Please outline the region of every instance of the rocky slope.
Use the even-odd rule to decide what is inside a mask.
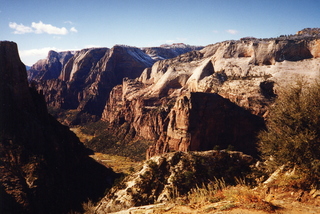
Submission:
[[[122,84],[113,89],[102,116],[102,120],[109,122],[114,133],[121,129],[123,124],[129,124],[130,133],[135,133],[135,137],[141,137],[155,142],[147,152],[147,157],[174,150],[183,151],[212,149],[216,144],[225,149],[229,144],[240,150],[252,155],[257,155],[252,147],[255,143],[255,134],[263,128],[263,122],[261,117],[267,115],[267,107],[276,96],[277,87],[281,87],[295,79],[300,75],[309,78],[314,78],[318,75],[320,62],[320,41],[319,36],[294,35],[290,37],[281,37],[274,39],[265,39],[245,38],[238,41],[227,41],[207,46],[203,50],[189,52],[170,59],[158,61],[150,68],[146,68],[138,79],[132,80],[125,79]]]
[[[34,88],[29,88],[25,66],[20,60],[16,44],[12,42],[0,42],[0,101],[1,105],[0,112],[0,164],[1,200],[0,213],[66,213],[72,210],[81,210],[81,203],[89,199],[96,200],[104,194],[105,189],[111,186],[116,175],[113,171],[99,164],[87,156],[93,152],[85,148],[75,135],[68,127],[62,125],[47,113],[46,104],[43,96],[39,95]]]
[[[190,189],[207,183],[214,180],[214,178],[219,179],[223,178],[227,184],[231,184],[235,182],[235,177],[243,176],[250,171],[250,165],[254,162],[252,157],[239,152],[231,152],[212,150],[211,151],[186,153],[182,152],[169,153],[159,156],[154,157],[144,163],[141,170],[127,177],[118,185],[112,188],[108,194],[99,202],[95,209],[96,214],[113,212],[129,208],[130,207],[156,203],[168,201],[174,197],[187,193]]]
[[[157,60],[171,58],[188,51],[202,48],[198,47],[184,45],[164,47],[146,48],[141,49],[122,45],[117,45],[110,49],[106,48],[98,48],[84,49],[75,53],[67,52],[57,53],[53,51],[49,52],[47,59],[38,61],[28,72],[29,76],[29,80],[34,82],[38,90],[44,94],[47,103],[50,107],[66,109],[76,109],[82,113],[92,115],[96,118],[100,118],[102,112],[112,88],[121,83],[124,77],[135,78],[139,76],[145,68],[152,66]],[[77,123],[81,122],[81,117],[77,117],[77,120],[69,121],[69,123]]]

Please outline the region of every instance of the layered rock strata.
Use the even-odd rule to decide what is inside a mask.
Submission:
[[[150,67],[159,59],[171,58],[191,50],[199,49],[202,47],[185,46],[173,47],[145,48],[142,49],[126,46],[117,45],[110,49],[106,48],[98,48],[84,49],[75,53],[67,52],[63,52],[57,53],[53,51],[49,52],[47,59],[38,61],[28,72],[30,81],[34,82],[38,90],[44,94],[47,103],[50,107],[66,109],[76,109],[81,112],[100,118],[102,112],[112,88],[121,83],[124,77],[135,78],[139,76],[145,68]],[[77,121],[69,121],[69,123],[81,123],[80,116]]]
[[[104,194],[105,189],[111,186],[116,174],[110,169],[106,168],[89,157],[92,152],[84,146],[69,128],[60,124],[51,116],[47,113],[46,104],[43,96],[39,95],[34,88],[29,88],[25,66],[20,60],[16,44],[12,42],[0,42],[0,101],[1,105],[0,112],[0,162],[1,202],[0,213],[67,213],[72,210],[77,211],[81,210],[81,204],[89,199],[96,200]]]
[[[226,148],[229,144],[242,151],[254,155],[256,133],[263,128],[263,119],[252,115],[262,116],[267,115],[267,108],[276,96],[277,88],[294,81],[299,75],[314,79],[319,74],[320,57],[320,42],[318,37],[307,37],[298,35],[291,38],[265,39],[245,38],[239,41],[227,41],[210,45],[199,51],[192,51],[174,58],[156,62],[151,68],[146,68],[137,80],[124,80],[122,84],[113,89],[102,116],[102,120],[109,121],[115,131],[123,123],[129,123],[137,136],[157,142],[147,151],[147,157],[174,150],[182,151],[211,149],[216,145]],[[243,108],[232,104],[229,100]]]
[[[143,85],[137,81],[131,80],[125,80],[122,86],[120,85],[114,88],[110,95],[110,99],[103,114],[102,118],[110,123],[114,133],[121,127],[123,123],[127,123],[134,130],[135,136],[156,142],[147,150],[147,159],[154,155],[161,154],[171,151],[201,151],[213,149],[214,147],[227,148],[230,144],[236,149],[255,156],[257,153],[255,146],[256,138],[256,134],[264,128],[264,122],[262,118],[253,114],[215,93],[191,92],[185,92],[180,96],[173,98],[164,97],[160,99],[155,97],[132,96],[143,92]]]

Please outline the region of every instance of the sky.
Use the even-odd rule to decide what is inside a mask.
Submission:
[[[18,45],[20,56],[23,62],[30,66],[40,59],[46,58],[49,50],[61,51],[70,50],[78,50],[91,47],[106,47],[111,48],[118,43],[137,47],[144,47],[159,46],[163,44],[181,43],[204,46],[227,40],[236,39],[249,36],[260,38],[276,37],[282,35],[293,34],[304,28],[311,27],[320,27],[320,0],[89,0],[0,0],[0,40],[15,41]]]

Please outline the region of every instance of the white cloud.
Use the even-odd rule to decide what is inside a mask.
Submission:
[[[78,33],[77,32],[79,31],[74,27],[73,26],[70,30],[70,32]]]
[[[230,30],[226,30],[226,32],[234,35],[239,33],[239,31],[232,29],[228,29]]]
[[[9,27],[15,30],[15,31],[12,33],[17,34],[33,33],[40,34],[45,33],[49,34],[60,35],[64,35],[68,34],[68,30],[64,27],[60,28],[54,26],[50,24],[45,24],[41,21],[37,22],[39,23],[33,22],[32,23],[30,28],[30,26],[26,26],[22,24],[18,24],[14,22],[10,22],[9,25]],[[69,30],[72,32],[77,32],[77,30],[73,27]]]
[[[61,35],[65,35],[69,32],[68,31],[65,27],[60,28],[53,26],[50,24],[45,24],[40,21],[38,23],[32,22],[32,28],[34,28],[34,32],[38,34],[46,33],[50,34]]]
[[[211,31],[216,34],[219,33],[219,32],[220,31],[216,30]]]
[[[33,29],[31,27],[25,26],[22,24],[18,24],[14,22],[10,22],[9,25],[9,27],[15,30],[13,33],[16,34],[22,34],[29,33],[33,32]]]

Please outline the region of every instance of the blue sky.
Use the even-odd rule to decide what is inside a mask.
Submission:
[[[284,34],[293,34],[297,31],[307,27],[320,27],[320,0],[92,0],[88,1],[78,0],[0,0],[0,40],[15,41],[18,45],[21,59],[26,65],[33,65],[38,59],[45,58],[50,48],[57,51],[70,50],[77,50],[89,47],[111,47],[117,44],[123,44],[140,47],[158,46],[162,44],[181,42],[193,45],[206,45],[222,41],[250,36],[261,38],[275,37]]]

